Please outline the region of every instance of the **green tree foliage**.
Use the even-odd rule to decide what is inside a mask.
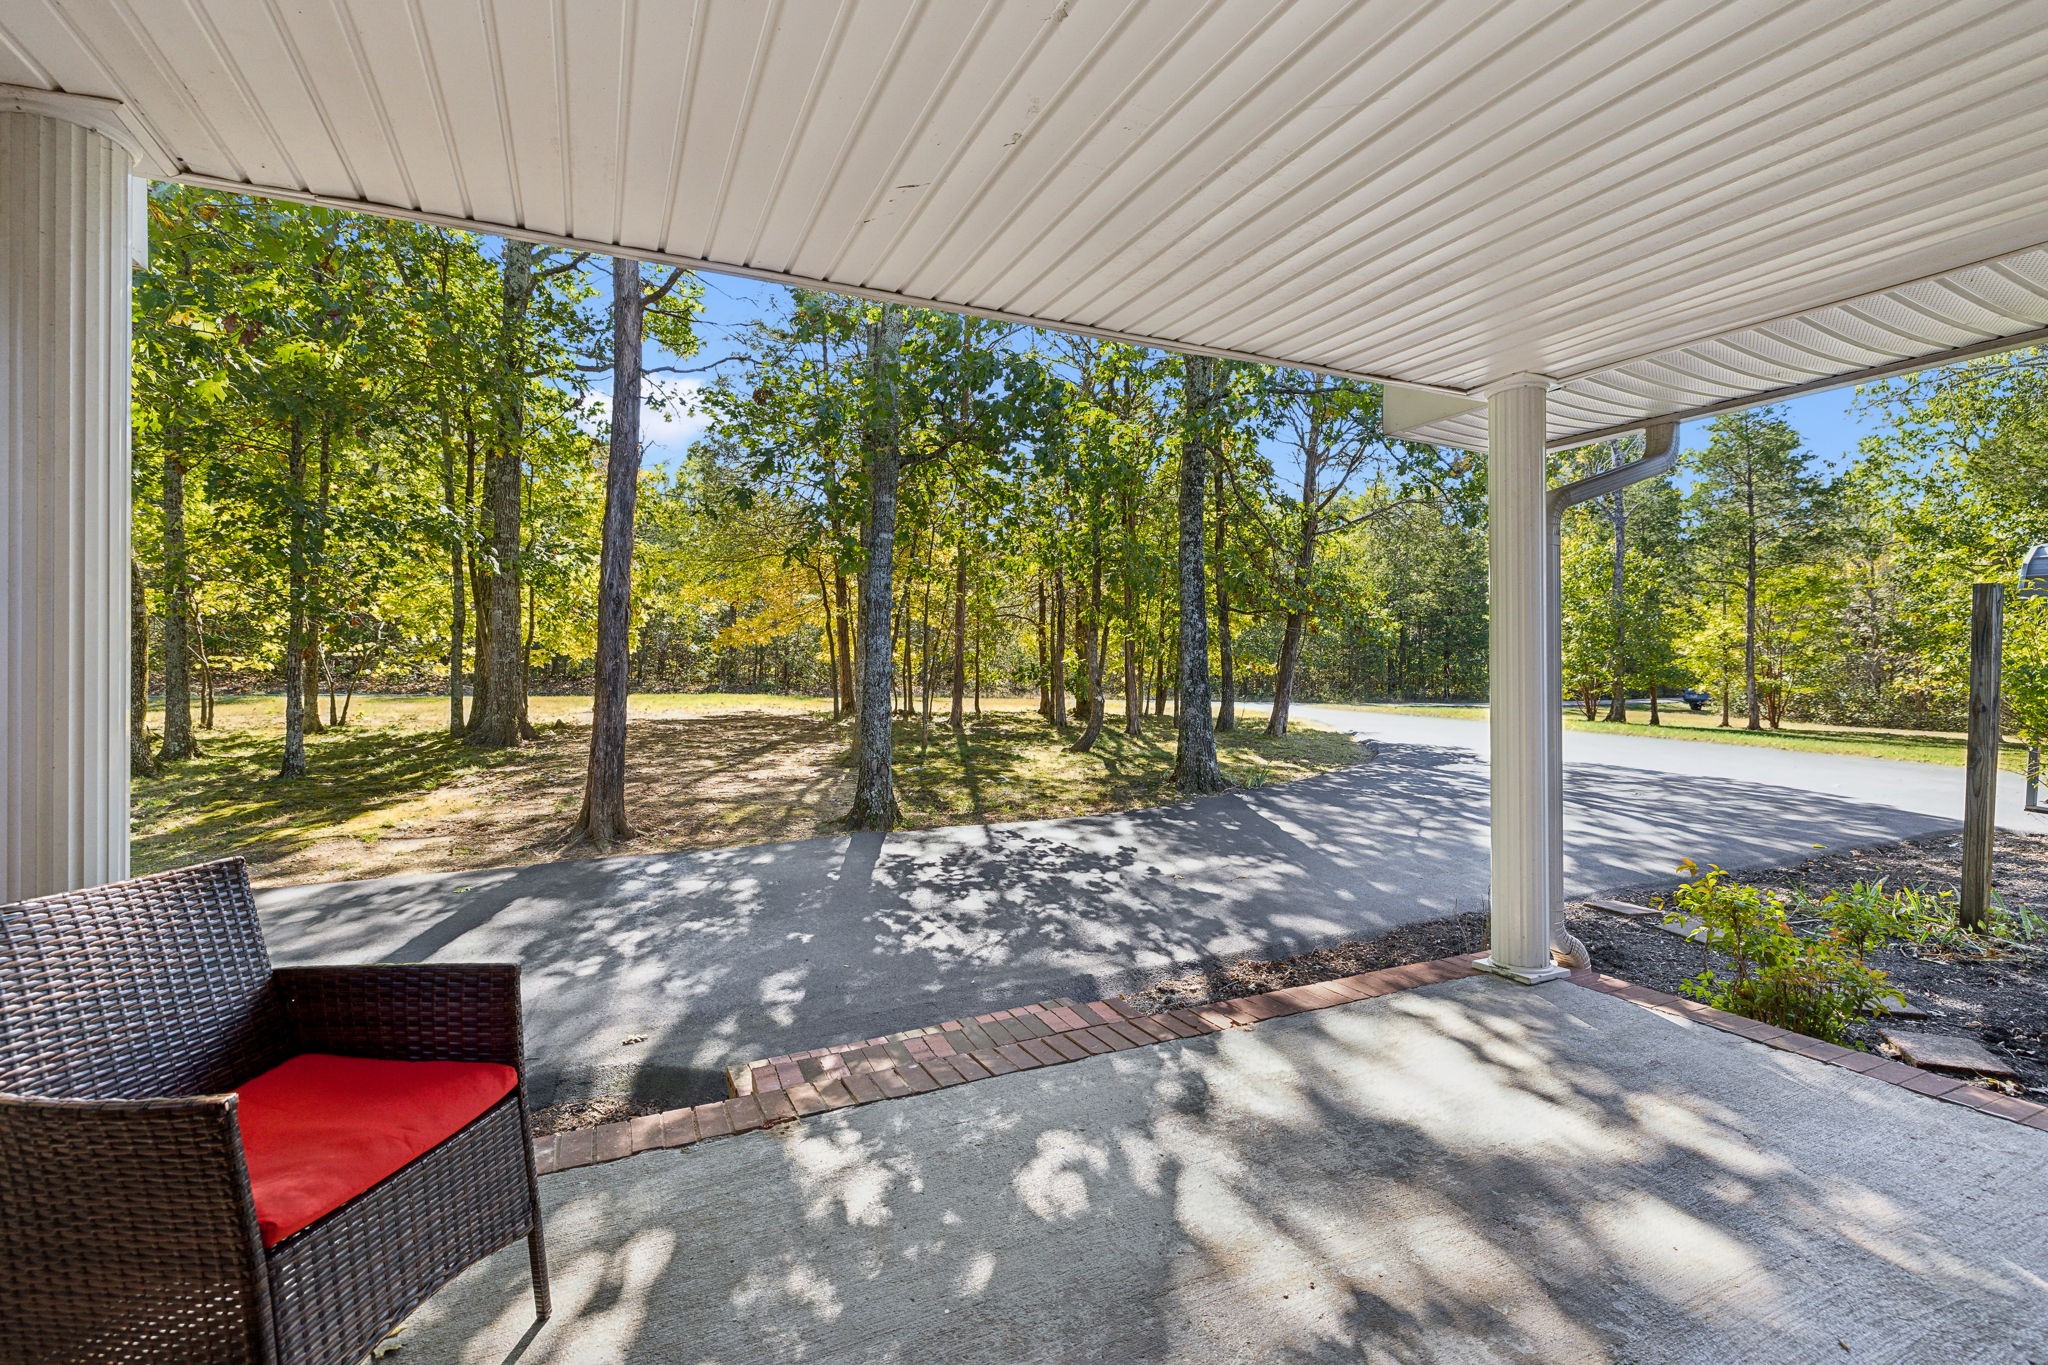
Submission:
[[[1278,731],[1292,701],[1484,697],[1487,626],[1483,461],[1386,438],[1371,386],[1233,363],[1208,366],[1199,421],[1186,410],[1190,368],[1179,355],[976,319],[797,291],[724,338],[708,384],[688,396],[651,368],[647,403],[692,402],[706,427],[687,451],[612,490],[621,511],[633,493],[622,669],[630,689],[799,691],[829,696],[863,774],[856,824],[889,824],[896,745],[944,743],[971,724],[985,693],[1035,692],[1045,721],[1087,751],[1108,726],[1165,729],[1191,671],[1182,642],[1203,641],[1225,731],[1240,701],[1271,701]],[[136,545],[150,662],[163,695],[161,759],[175,763],[203,741],[217,691],[256,688],[285,694],[278,771],[296,776],[317,761],[306,736],[348,720],[351,693],[374,685],[445,692],[451,734],[516,743],[529,687],[580,692],[593,684],[609,416],[589,377],[611,366],[608,263],[426,227],[163,186],[152,195],[151,264],[136,276]],[[2048,371],[2035,353],[1885,382],[1865,395],[1886,428],[1839,477],[1815,465],[1781,411],[1718,417],[1677,474],[1572,511],[1563,525],[1563,691],[1619,721],[1628,696],[1703,685],[1756,726],[1805,719],[1953,728],[1962,710],[1969,582],[2009,576],[2023,546],[2047,538]],[[2011,727],[2048,729],[2048,604],[2013,604],[2007,650]],[[647,310],[658,361],[692,355],[699,295],[687,276]],[[1560,455],[1558,479],[1636,457],[1631,441]],[[1191,431],[1202,440],[1198,491],[1184,477]],[[1200,526],[1201,578],[1185,551]]]
[[[1957,718],[1967,697],[1969,585],[1977,581],[2013,583],[2017,562],[2030,544],[2048,541],[2048,355],[2036,348],[2006,357],[1994,357],[1871,386],[1866,401],[1888,421],[1885,434],[1865,441],[1863,458],[1852,474],[1862,524],[1871,529],[1873,553],[1883,557],[1870,574],[1884,586],[1865,595],[1863,629],[1882,642],[1885,679],[1915,714]],[[2048,727],[2048,602],[2008,600],[2004,680],[2009,728],[2038,741]]]
[[[1760,686],[1760,649],[1771,603],[1764,582],[1770,571],[1792,563],[1817,544],[1816,534],[1831,490],[1814,472],[1797,433],[1779,410],[1766,407],[1719,416],[1710,424],[1708,445],[1687,457],[1693,572],[1704,587],[1732,586],[1741,593],[1744,616],[1744,707],[1747,729],[1762,729],[1768,699]]]
[[[463,582],[494,561],[478,530],[477,452],[493,439],[493,387],[503,381],[475,340],[502,273],[477,239],[420,226],[164,185],[152,194],[152,261],[136,280],[135,418],[141,551],[155,564],[165,638],[166,758],[189,754],[194,669],[203,730],[216,685],[274,682],[286,696],[280,775],[306,773],[305,734],[343,721],[348,690],[370,676],[438,656],[459,673]],[[589,510],[595,467],[568,365],[580,285],[567,271],[541,287],[530,325],[548,332],[525,348],[545,360],[523,378],[525,422],[517,452],[522,496],[534,508],[519,555],[537,563],[515,660],[544,647],[586,651]]]

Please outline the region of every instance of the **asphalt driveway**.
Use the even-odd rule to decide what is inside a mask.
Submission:
[[[526,969],[527,1044],[538,1104],[612,1093],[670,1107],[724,1094],[722,1068],[749,1059],[1052,997],[1112,995],[1165,968],[1233,954],[1283,955],[1486,904],[1488,808],[1483,723],[1309,707],[1299,714],[1377,741],[1373,761],[1299,782],[1124,815],[804,842],[279,889],[259,897],[274,953],[281,962],[518,959]],[[1580,896],[1660,879],[1682,855],[1737,868],[1935,832],[1958,823],[1961,769],[1576,732],[1567,737],[1568,890]]]

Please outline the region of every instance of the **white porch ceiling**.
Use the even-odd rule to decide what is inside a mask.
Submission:
[[[1299,0],[839,0],[0,0],[0,83],[117,99],[172,178],[329,202],[1143,340],[1461,393],[1520,372],[1566,380],[1552,405],[1552,441],[2038,332],[2048,316],[2048,13],[2040,0]]]

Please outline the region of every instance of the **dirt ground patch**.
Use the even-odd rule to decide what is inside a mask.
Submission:
[[[246,856],[260,885],[349,880],[420,871],[457,871],[599,856],[600,851],[568,834],[581,799],[588,740],[587,704],[540,720],[539,738],[514,751],[475,750],[434,727],[433,701],[364,699],[352,724],[308,737],[310,776],[290,783],[276,780],[277,732],[267,710],[204,735],[204,756],[134,783],[134,866],[140,873],[234,853]],[[627,802],[636,837],[612,852],[664,852],[799,840],[833,833],[851,800],[850,729],[818,706],[776,698],[767,710],[736,702],[702,706],[670,700],[645,708],[637,697],[629,735]],[[1173,718],[1147,716],[1142,737],[1128,736],[1115,718],[1087,756],[1069,752],[1073,732],[1057,732],[1025,704],[990,708],[956,735],[943,724],[898,723],[896,771],[905,829],[1121,811],[1172,800]],[[1255,729],[1219,736],[1219,761],[1233,781],[1250,787],[1289,780],[1357,762],[1369,751],[1340,733],[1300,726],[1274,741]]]

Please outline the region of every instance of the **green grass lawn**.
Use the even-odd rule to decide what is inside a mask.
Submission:
[[[1731,728],[1721,728],[1718,709],[1696,714],[1680,703],[1662,706],[1659,727],[1649,727],[1647,705],[1631,705],[1629,724],[1586,720],[1576,710],[1565,717],[1566,729],[1603,733],[1627,733],[1670,739],[1753,745],[1789,750],[1853,755],[1962,766],[1965,761],[1965,739],[1960,734],[1832,726],[1788,722],[1779,730],[1747,731],[1738,716]],[[1483,705],[1335,705],[1340,709],[1484,720],[1488,709]],[[2001,748],[2000,767],[2017,772],[2025,771],[2026,746],[2009,740]]]
[[[478,751],[447,735],[445,697],[358,697],[347,724],[307,738],[309,777],[278,781],[282,704],[278,697],[222,698],[201,756],[132,782],[133,863],[139,873],[237,852],[263,884],[347,879],[421,870],[460,870],[592,855],[566,835],[580,801],[589,730],[587,698],[535,696],[529,710],[541,736],[518,750]],[[628,807],[639,837],[619,851],[650,852],[776,842],[833,833],[852,796],[848,725],[832,722],[828,700],[751,695],[641,695],[630,700]],[[1029,698],[989,700],[957,736],[939,714],[930,726],[904,719],[896,725],[896,768],[904,828],[920,828],[1110,812],[1172,800],[1173,717],[1144,716],[1142,738],[1128,736],[1115,712],[1089,755],[1070,753],[1072,737],[1045,724]],[[1256,726],[1219,737],[1219,762],[1234,783],[1259,787],[1357,762],[1361,748],[1347,736],[1302,724],[1282,740],[1267,740]]]

